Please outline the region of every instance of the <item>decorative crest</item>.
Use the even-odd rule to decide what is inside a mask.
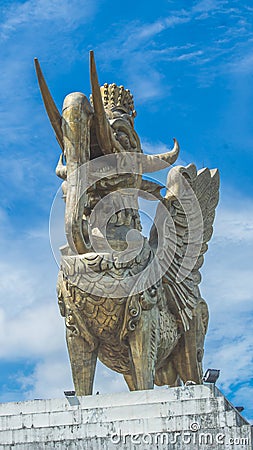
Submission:
[[[135,118],[137,114],[134,108],[134,103],[133,96],[129,89],[125,89],[124,86],[117,86],[115,83],[111,84],[106,83],[100,87],[100,91],[103,103],[105,110],[115,111],[119,111],[125,113],[134,118]],[[92,95],[91,94],[90,100],[92,104]]]

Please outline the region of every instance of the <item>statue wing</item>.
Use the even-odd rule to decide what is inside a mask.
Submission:
[[[170,262],[169,267],[164,266],[162,281],[169,308],[181,322],[185,331],[189,329],[193,313],[201,297],[198,286],[201,280],[200,269],[204,261],[204,254],[208,248],[208,242],[212,236],[215,211],[219,197],[219,173],[217,169],[210,170],[206,168],[197,171],[195,166],[192,164],[186,167],[178,166],[171,169],[168,176],[167,185],[167,192],[162,205],[158,205],[154,222],[150,234],[150,244],[155,252],[159,252],[159,222],[163,228],[162,247],[160,246],[160,253],[166,254]],[[164,217],[164,206],[165,206],[169,217]]]

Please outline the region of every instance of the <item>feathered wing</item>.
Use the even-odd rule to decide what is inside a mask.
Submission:
[[[184,331],[189,330],[193,312],[201,298],[198,286],[201,280],[200,269],[204,261],[204,254],[208,248],[208,242],[212,236],[215,211],[219,197],[219,173],[217,169],[210,170],[206,168],[197,171],[195,165],[191,164],[186,167],[177,166],[170,170],[167,182],[167,192],[164,200],[168,213],[168,218],[162,216],[162,208],[158,206],[153,226],[150,233],[150,244],[157,252],[166,253],[171,263],[165,269],[162,280],[169,308],[176,316],[182,324]],[[159,249],[159,223],[163,222],[163,231],[162,242],[163,250]]]

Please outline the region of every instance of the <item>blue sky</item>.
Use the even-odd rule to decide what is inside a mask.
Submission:
[[[221,199],[217,214],[213,238],[203,268],[202,294],[209,304],[210,321],[205,350],[205,367],[221,368],[221,374],[218,385],[234,404],[245,406],[245,416],[253,420],[253,340],[252,274],[253,236],[252,159],[253,151],[253,9],[251,1],[228,0],[178,1],[137,2],[131,0],[121,8],[120,3],[113,0],[48,0],[2,1],[0,20],[1,53],[0,57],[1,75],[0,132],[1,136],[0,261],[0,401],[13,401],[31,398],[57,397],[72,386],[64,335],[64,326],[57,307],[55,287],[58,268],[51,251],[48,228],[51,205],[61,181],[53,174],[60,152],[43,107],[33,67],[33,58],[38,57],[55,100],[60,110],[65,95],[75,90],[90,94],[88,63],[88,50],[95,50],[100,82],[115,82],[129,88],[134,95],[137,115],[135,122],[144,152],[158,153],[173,145],[172,139],[175,135],[181,144],[179,163],[187,164],[193,162],[199,167],[219,168],[221,175]],[[121,377],[98,365],[95,389],[101,392],[114,392],[127,389]]]

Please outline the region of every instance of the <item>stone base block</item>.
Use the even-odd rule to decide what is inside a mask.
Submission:
[[[252,450],[252,429],[250,425],[228,401],[217,388],[211,385],[194,385],[181,387],[82,397],[70,397],[61,399],[39,400],[0,404],[0,450],[14,449],[19,450],[40,450],[51,449],[72,450],[76,449],[109,450],[123,449],[128,450],[158,449],[175,450],[221,450],[225,449],[244,450]]]

